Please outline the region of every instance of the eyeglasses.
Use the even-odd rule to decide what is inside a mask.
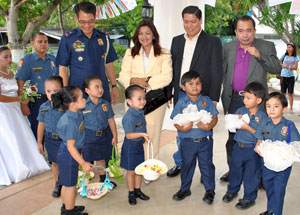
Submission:
[[[85,24],[91,25],[95,23],[95,20],[90,20],[86,21],[82,20],[78,20],[78,23],[81,25],[87,25]]]

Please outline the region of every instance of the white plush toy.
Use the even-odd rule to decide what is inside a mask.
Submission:
[[[173,119],[173,124],[186,125],[190,122],[193,122],[193,128],[197,128],[196,124],[200,121],[205,124],[207,124],[211,122],[212,118],[211,114],[208,112],[204,110],[200,110],[199,112],[197,106],[193,104],[189,104],[185,109],[183,109],[182,114],[177,114]]]
[[[258,148],[262,155],[263,155],[264,161],[264,165],[269,169],[276,172],[279,172],[284,170],[291,166],[295,161],[300,161],[300,150],[299,152],[300,143],[298,142],[293,142],[289,144],[288,144],[284,141],[276,141],[272,142],[271,140],[265,140],[260,144]]]
[[[225,128],[229,130],[231,132],[236,133],[236,129],[240,129],[243,124],[243,119],[249,125],[250,119],[248,115],[249,114],[244,114],[240,120],[238,116],[239,115],[233,114],[227,114],[229,115],[225,115]]]

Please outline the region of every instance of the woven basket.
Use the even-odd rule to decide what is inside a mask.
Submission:
[[[90,195],[90,194],[89,190],[92,189],[99,189],[100,191],[101,187],[105,184],[103,183],[101,183],[97,182],[99,183],[91,183],[87,185],[87,196],[90,200],[91,199],[95,200],[100,198],[107,194],[108,190],[109,189],[105,186],[104,185],[103,189],[99,195]]]

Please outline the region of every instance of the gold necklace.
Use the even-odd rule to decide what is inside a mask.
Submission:
[[[6,73],[1,70],[0,69],[0,73],[7,75],[10,75],[8,74],[11,72],[7,71],[7,73]]]

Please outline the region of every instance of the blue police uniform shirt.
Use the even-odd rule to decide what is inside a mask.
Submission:
[[[129,107],[128,111],[125,114],[122,120],[122,125],[125,132],[125,135],[130,132],[146,133],[146,123],[143,110],[139,110],[139,111],[132,107]],[[142,137],[140,138],[134,139],[131,141],[141,141],[145,138]]]
[[[249,111],[245,106],[241,107],[234,113],[242,115],[246,114],[248,115],[250,119],[249,126],[255,130],[257,130],[257,129],[259,125],[267,116],[261,109],[258,109],[256,113],[254,115],[250,115],[250,113]],[[246,144],[256,144],[257,142],[257,138],[252,134],[249,131],[241,129],[238,129],[234,137],[234,139],[236,142],[240,142]]]
[[[255,136],[258,140],[268,140],[268,139],[272,141],[284,141],[288,142],[288,124],[290,124],[290,140],[291,142],[300,140],[300,136],[298,131],[293,121],[288,120],[283,117],[279,123],[275,125],[272,120],[271,118],[267,117],[266,119],[262,121],[260,125],[256,131]]]
[[[182,114],[183,109],[184,109],[190,104],[195,104],[197,107],[199,112],[201,110],[205,110],[208,112],[213,116],[217,115],[219,113],[216,108],[212,101],[206,96],[204,96],[200,94],[196,101],[194,102],[190,100],[188,96],[184,96],[180,98],[176,104],[172,113],[170,117],[172,119],[178,114]],[[212,136],[212,130],[208,131],[205,131],[198,128],[193,128],[186,132],[183,132],[178,130],[178,136],[181,138],[201,138],[209,136]]]
[[[86,107],[82,112],[84,116],[84,122],[85,128],[96,131],[99,130],[105,130],[108,126],[108,119],[113,118],[114,114],[110,103],[105,100],[101,98],[99,99],[98,104],[94,104],[89,97],[86,102]]]
[[[37,119],[39,122],[43,122],[45,126],[45,131],[48,132],[53,133],[57,133],[57,123],[64,113],[64,111],[61,111],[53,108],[50,102],[51,101],[47,101],[41,105],[39,111],[39,113]]]
[[[45,94],[44,84],[46,79],[52,76],[57,75],[58,75],[58,67],[55,66],[55,62],[56,60],[54,56],[49,54],[46,54],[45,61],[41,58],[34,52],[31,54],[27,54],[20,62],[19,67],[17,71],[16,78],[25,81],[30,80],[30,84],[37,84],[38,92],[39,93]]]
[[[75,147],[78,149],[82,149],[82,148],[84,144],[85,133],[84,128],[83,114],[80,112],[76,113],[76,112],[69,111],[67,110],[63,116],[62,116],[58,122],[57,127],[57,132],[60,138],[64,141],[61,142],[67,146],[67,140],[75,140]]]
[[[86,77],[91,76],[96,76],[100,78],[102,82],[104,91],[103,98],[110,102],[110,94],[108,80],[105,71],[105,64],[110,63],[118,59],[117,55],[113,47],[111,40],[109,38],[109,49],[105,62],[105,56],[107,49],[107,44],[106,33],[102,31],[95,29],[94,28],[93,33],[90,39],[78,28],[65,34],[61,39],[57,55],[56,61],[56,65],[66,66],[70,68],[69,85],[73,85],[82,88],[82,85]]]

